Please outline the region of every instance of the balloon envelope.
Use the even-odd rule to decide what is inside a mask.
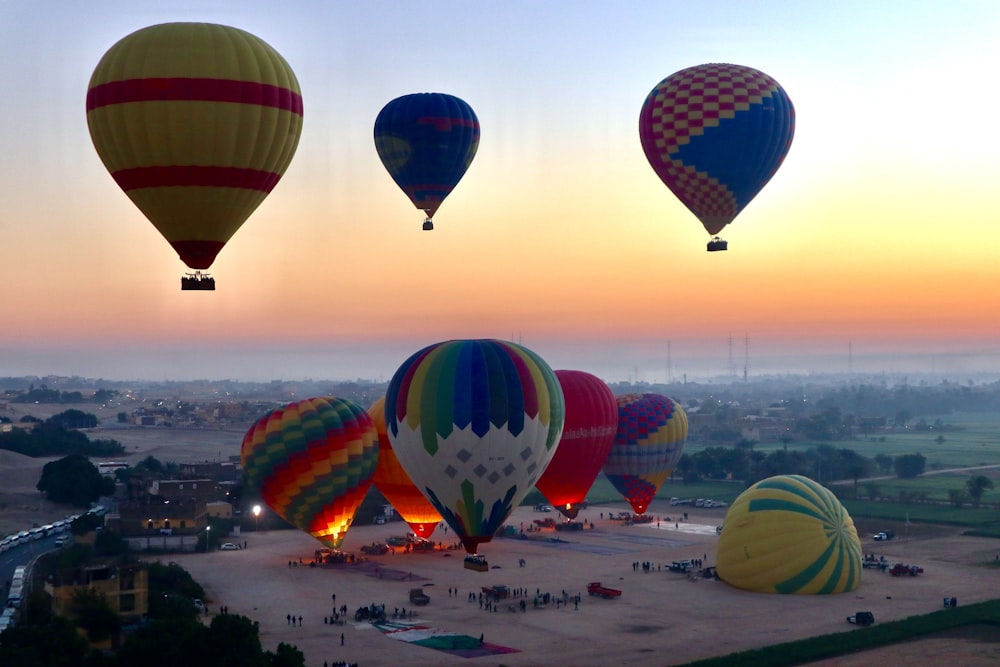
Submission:
[[[688,432],[688,419],[680,405],[668,397],[652,393],[623,395],[617,398],[618,410],[618,423],[616,435],[603,469],[608,479],[631,505],[637,514],[644,513],[658,490],[670,475],[681,456]]]
[[[743,492],[728,510],[718,544],[717,571],[721,579],[738,588],[757,592],[811,594],[839,593],[853,590],[859,586],[862,567],[862,552],[857,532],[850,515],[832,492],[809,478],[796,475],[783,475],[762,480]]]
[[[390,101],[378,114],[374,127],[374,139],[377,152],[383,164],[393,179],[417,208],[425,212],[429,220],[463,176],[474,158],[479,144],[480,128],[477,116],[466,102],[455,96],[439,93],[418,93],[403,96]]]
[[[730,64],[704,64],[676,72],[657,84],[647,97],[640,112],[639,131],[642,146],[650,165],[663,182],[700,221],[711,235],[719,234],[762,189],[776,172],[788,151],[794,134],[795,116],[794,108],[786,92],[773,78],[753,68]]]
[[[296,77],[283,57],[258,37],[236,28],[206,23],[170,23],[146,27],[121,39],[101,58],[90,80],[87,96],[87,120],[94,146],[115,181],[193,270],[208,269],[223,246],[276,185],[292,158],[298,144],[303,118],[302,99]]]
[[[552,460],[536,484],[537,488],[554,507],[569,519],[574,519],[607,458],[615,437],[618,420],[618,405],[613,393],[606,383],[590,373],[573,370],[557,370],[556,374],[563,392],[565,404],[565,424],[560,441]]]
[[[393,449],[406,472],[452,528],[468,552],[475,555],[479,543],[488,542],[536,482],[553,456],[563,428],[564,408],[562,392],[554,372],[538,355],[517,344],[494,340],[454,340],[428,346],[404,361],[391,380],[386,395],[386,424]]]
[[[375,400],[368,410],[378,432],[379,448],[378,461],[372,482],[418,537],[428,539],[442,519],[441,515],[414,484],[401,465],[393,449],[387,433],[385,417],[385,396]]]
[[[378,458],[378,438],[375,426],[367,412],[350,401],[331,397],[307,399],[291,403],[260,418],[248,431],[242,443],[241,459],[249,487],[259,489],[263,501],[285,520],[332,548],[339,549],[356,512],[369,488]]]

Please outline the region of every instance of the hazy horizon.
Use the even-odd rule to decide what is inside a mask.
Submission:
[[[658,384],[687,381],[721,381],[768,376],[852,375],[859,376],[897,375],[936,376],[957,381],[988,381],[1000,377],[1000,348],[984,345],[977,349],[958,350],[944,346],[919,352],[863,348],[853,345],[816,352],[788,350],[751,339],[748,358],[744,339],[733,338],[732,357],[726,339],[714,345],[686,345],[678,341],[660,345],[628,343],[615,346],[540,344],[522,343],[542,356],[555,369],[578,369],[593,373],[610,383],[623,382]],[[357,380],[388,381],[407,357],[421,348],[381,344],[317,348],[268,347],[213,349],[181,348],[174,346],[120,347],[113,350],[96,350],[92,347],[55,349],[3,349],[0,376],[73,376],[125,381],[231,380],[253,382],[315,380]]]

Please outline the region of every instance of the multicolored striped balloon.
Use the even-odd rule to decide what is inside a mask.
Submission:
[[[143,28],[121,39],[101,58],[90,80],[86,102],[87,120],[94,146],[115,181],[193,270],[208,269],[221,249],[277,184],[295,153],[302,127],[303,103],[296,76],[282,56],[260,38],[233,27],[203,23],[168,23]]]
[[[846,509],[831,491],[807,477],[796,475],[783,475],[762,480],[743,492],[728,510],[718,544],[717,571],[721,579],[738,588],[758,592],[794,594],[825,594],[852,591],[859,586],[862,569],[862,551],[856,528]]]
[[[388,385],[385,408],[387,428],[394,452],[408,475],[452,528],[470,554],[476,554],[479,543],[488,542],[540,477],[554,454],[563,429],[564,403],[561,388],[553,371],[538,355],[517,344],[495,340],[454,340],[425,347],[402,364]]]
[[[652,393],[623,395],[617,398],[618,408],[618,424],[615,439],[603,468],[605,474],[612,484],[632,506],[636,514],[643,514],[659,489],[670,475],[681,456],[688,432],[687,416],[679,404],[668,397]]]
[[[262,500],[286,521],[310,534],[325,545],[335,549],[340,547],[357,510],[371,485],[378,457],[378,437],[374,423],[366,411],[348,400],[327,397],[300,400],[273,411],[258,420],[246,433],[241,447],[241,459],[249,487],[260,491]]]
[[[794,107],[784,89],[770,76],[750,67],[730,64],[705,64],[683,69],[662,80],[647,96],[640,112],[639,133],[643,149],[651,166],[663,182],[700,221],[710,234],[717,236],[763,188],[777,171],[790,148],[794,133],[795,117]]]
[[[410,527],[416,535],[424,539],[429,539],[437,526],[442,520],[441,515],[414,484],[400,463],[393,449],[387,433],[385,417],[385,396],[376,400],[367,410],[376,427],[379,441],[379,456],[373,479],[373,484]]]
[[[464,175],[476,154],[480,138],[480,127],[478,119],[472,108],[458,97],[441,93],[417,93],[402,96],[391,101],[379,112],[374,125],[374,139],[376,150],[383,164],[393,179],[415,206],[426,213],[425,229],[433,229],[431,218]]]
[[[569,519],[574,519],[608,456],[615,437],[618,421],[618,406],[615,396],[606,383],[590,373],[576,370],[556,370],[556,375],[562,388],[565,402],[565,424],[560,441],[552,460],[535,486],[557,510]]]

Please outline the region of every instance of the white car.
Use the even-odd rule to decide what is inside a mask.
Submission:
[[[238,545],[233,543],[222,543],[219,548],[221,550],[239,550],[242,548]]]

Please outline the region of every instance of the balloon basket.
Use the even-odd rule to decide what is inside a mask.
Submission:
[[[707,252],[726,251],[728,248],[728,241],[718,238],[713,238],[707,245]]]
[[[464,563],[464,568],[480,572],[485,572],[489,570],[489,565],[487,561],[484,557],[476,555],[471,556],[466,556]]]
[[[430,231],[434,229],[433,221],[429,218],[423,222],[422,230],[426,231]]]
[[[215,291],[215,279],[206,274],[196,273],[194,274],[188,274],[181,278],[181,291],[196,290],[200,290]]]

